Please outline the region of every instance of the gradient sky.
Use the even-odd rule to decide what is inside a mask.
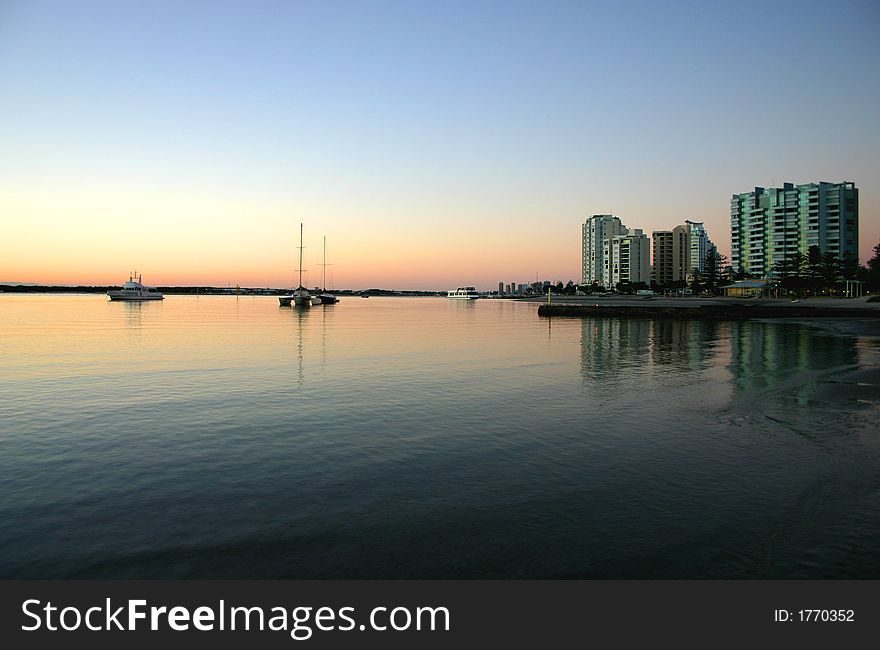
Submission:
[[[860,188],[862,262],[880,238],[880,7],[875,0],[844,2],[298,2],[90,1],[0,0],[0,281],[107,284],[121,281],[136,267],[151,284],[294,285],[299,223],[305,223],[309,285],[319,279],[321,236],[326,234],[335,287],[446,288],[470,283],[488,289],[499,282],[579,279],[580,225],[590,213],[615,213],[631,228],[669,229],[686,219],[703,220],[722,253],[729,254],[730,194],[776,183],[851,180]]]

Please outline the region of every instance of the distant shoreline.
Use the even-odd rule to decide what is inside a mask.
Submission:
[[[173,295],[261,295],[272,296],[290,294],[291,288],[216,287],[210,286],[158,286],[157,289],[164,294]],[[103,294],[109,290],[120,289],[120,285],[95,286],[91,285],[63,286],[56,285],[0,284],[0,293],[32,294],[37,293],[98,294]],[[352,296],[368,295],[373,296],[436,296],[445,295],[446,291],[423,291],[419,290],[399,291],[373,288],[362,290],[345,289],[339,290],[331,289],[327,290],[335,295]],[[323,291],[319,288],[306,288],[312,291]]]

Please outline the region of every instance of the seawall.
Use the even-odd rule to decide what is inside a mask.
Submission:
[[[537,315],[548,317],[609,317],[736,320],[758,318],[871,318],[880,319],[880,309],[864,307],[829,307],[792,304],[732,304],[672,306],[667,304],[659,305],[620,305],[595,303],[597,304],[544,304],[539,306]]]

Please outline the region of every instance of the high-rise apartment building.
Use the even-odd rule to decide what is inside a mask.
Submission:
[[[688,228],[690,240],[690,248],[688,274],[697,274],[703,272],[705,268],[707,254],[712,250],[716,250],[714,245],[709,238],[703,222],[698,222],[686,220],[685,224]]]
[[[606,266],[604,260],[604,241],[616,236],[627,234],[628,230],[618,217],[611,215],[593,215],[586,220],[582,227],[582,271],[581,284],[590,285],[595,283],[604,284],[603,279]]]
[[[691,239],[689,226],[685,224],[677,226],[672,230],[673,238],[672,263],[672,276],[674,282],[686,281],[691,271],[690,267],[691,263]]]
[[[756,187],[754,191],[733,195],[731,201],[731,264],[735,271],[758,277],[771,276],[774,265],[797,253],[807,255],[811,246],[817,246],[821,253],[831,252],[842,258],[848,256],[858,258],[858,190],[853,182],[838,183],[819,182],[799,185],[784,183],[782,188],[768,188]]]
[[[650,280],[650,241],[641,229],[635,229],[630,233],[606,238],[603,244],[603,271],[601,283],[606,288],[615,288],[618,283],[643,283],[648,284]]]
[[[672,231],[654,231],[652,234],[652,259],[651,278],[654,283],[661,286],[670,285],[673,281],[673,235]]]
[[[691,241],[690,228],[688,223],[677,226],[672,231],[656,231],[652,232],[653,248],[653,264],[650,278],[657,284],[661,286],[687,281],[688,276],[691,272]]]

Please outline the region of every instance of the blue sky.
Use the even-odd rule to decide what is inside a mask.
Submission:
[[[287,252],[269,256],[253,229],[295,239],[301,219],[315,237],[325,232],[338,251],[343,274],[353,285],[444,286],[469,282],[491,287],[499,279],[578,278],[579,225],[588,214],[614,212],[633,228],[668,229],[686,219],[703,219],[723,252],[729,252],[729,195],[781,181],[854,180],[860,188],[863,254],[880,238],[880,111],[880,3],[874,2],[612,2],[55,2],[0,0],[0,212],[17,225],[7,243],[20,251],[39,244],[41,229],[56,227],[67,234],[57,242],[85,247],[92,275],[119,271],[112,255],[102,267],[96,235],[134,215],[159,233],[184,233],[164,256],[132,245],[128,255],[188,274],[197,232],[209,231],[217,257],[238,263],[228,274],[273,282],[288,273]],[[27,280],[31,269],[23,262],[0,269],[4,280]],[[92,236],[79,242],[70,221]],[[207,269],[212,257],[199,255],[200,268]]]

